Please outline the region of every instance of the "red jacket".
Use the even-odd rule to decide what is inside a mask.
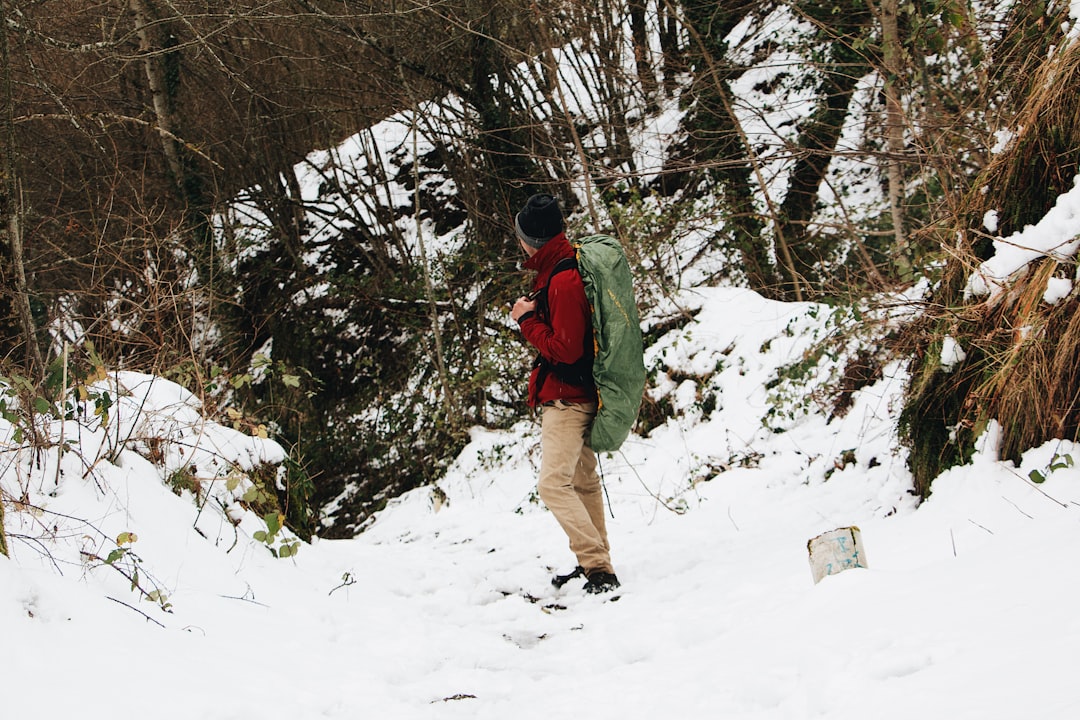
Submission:
[[[528,313],[519,319],[521,331],[525,339],[547,360],[554,363],[572,364],[586,353],[585,342],[592,343],[591,313],[579,271],[568,271],[556,273],[551,279],[547,301],[549,322],[538,313]],[[597,399],[596,389],[590,382],[586,388],[564,382],[550,372],[546,373],[542,383],[538,388],[539,368],[534,368],[529,379],[529,406],[535,406],[554,400],[563,400],[568,402],[595,403]],[[575,250],[562,233],[545,243],[525,264],[523,268],[536,271],[532,287],[533,292],[548,286],[548,280],[560,259],[575,257]]]

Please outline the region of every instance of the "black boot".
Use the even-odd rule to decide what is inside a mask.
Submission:
[[[566,574],[554,576],[551,581],[552,585],[557,588],[561,588],[562,587],[571,580],[582,576],[585,572],[583,566],[578,566],[571,572]]]
[[[587,575],[587,581],[583,589],[588,593],[593,594],[597,594],[609,592],[619,587],[620,583],[615,574],[603,571],[595,571]]]

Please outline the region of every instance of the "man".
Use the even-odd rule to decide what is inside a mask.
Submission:
[[[593,346],[590,310],[580,274],[572,261],[576,252],[565,237],[563,217],[557,199],[550,195],[540,194],[532,196],[515,218],[516,236],[527,257],[524,267],[536,272],[530,296],[519,298],[511,309],[511,318],[518,323],[523,336],[539,353],[529,380],[529,405],[541,411],[541,465],[538,487],[540,497],[566,533],[579,565],[571,574],[556,576],[552,581],[557,587],[582,574],[586,576],[585,590],[590,593],[605,593],[619,586],[610,558],[601,484],[597,471],[597,457],[588,443],[589,431],[597,409],[597,395],[591,373]]]

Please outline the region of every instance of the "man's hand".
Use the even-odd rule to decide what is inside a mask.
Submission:
[[[529,300],[526,296],[521,296],[514,304],[510,312],[511,318],[516,322],[520,322],[520,319],[527,314],[535,312],[536,308],[536,300]]]

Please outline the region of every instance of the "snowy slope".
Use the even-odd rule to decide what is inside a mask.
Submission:
[[[15,447],[5,444],[3,488],[45,509],[34,515],[6,503],[13,559],[0,559],[0,626],[4,630],[3,717],[103,719],[132,714],[166,718],[539,718],[562,712],[605,718],[687,717],[692,718],[1075,718],[1080,712],[1077,597],[1080,587],[1080,472],[1063,459],[1080,455],[1069,442],[1029,452],[1021,468],[995,460],[992,434],[972,464],[939,477],[930,500],[917,507],[893,432],[899,369],[860,393],[848,415],[829,423],[817,412],[763,425],[770,402],[765,385],[779,365],[801,357],[829,317],[818,305],[779,305],[742,290],[702,290],[696,320],[652,347],[648,363],[702,378],[672,390],[685,413],[602,463],[614,517],[609,522],[615,566],[624,584],[616,599],[587,596],[574,583],[557,592],[548,583],[550,572],[573,566],[560,529],[534,498],[537,428],[526,421],[507,434],[479,429],[436,490],[423,488],[393,502],[364,535],[349,541],[316,541],[289,559],[278,559],[251,537],[259,518],[241,515],[236,535],[222,512],[200,511],[163,484],[161,468],[127,448],[88,475],[67,468],[54,488],[55,467],[16,460]],[[77,555],[83,544],[106,545],[77,516],[106,533],[133,532],[141,568],[166,592],[171,613],[140,597],[114,570]],[[805,542],[825,530],[855,524],[861,529],[870,566],[812,582]],[[244,440],[192,416],[167,427],[178,451],[199,435],[217,442],[216,458],[273,456],[273,441]],[[118,423],[162,417],[162,408],[191,400],[163,381]],[[715,409],[705,415],[694,403],[702,390],[715,394]],[[1033,468],[1048,476],[1040,486],[1027,478]]]
[[[1030,451],[1019,468],[996,459],[993,429],[970,465],[940,476],[929,501],[917,504],[894,431],[904,371],[896,364],[857,396],[846,416],[832,420],[816,391],[837,363],[816,365],[807,384],[776,383],[778,368],[803,360],[841,321],[823,305],[771,303],[748,291],[713,287],[680,296],[680,307],[700,310],[694,320],[651,346],[647,360],[663,397],[679,415],[602,462],[613,516],[609,521],[613,556],[623,586],[616,599],[586,596],[575,583],[555,592],[547,579],[574,564],[561,531],[535,498],[538,428],[528,421],[504,433],[479,429],[437,488],[421,488],[393,502],[362,537],[301,545],[298,556],[279,560],[255,536],[266,524],[242,499],[254,488],[248,474],[285,456],[278,445],[207,421],[190,393],[160,378],[123,374],[102,382],[116,402],[104,427],[93,418],[44,428],[53,440],[72,446],[58,463],[56,447],[35,453],[0,419],[0,477],[12,558],[0,558],[0,619],[5,657],[0,675],[0,718],[105,720],[126,716],[220,720],[264,718],[547,718],[561,712],[595,718],[1060,719],[1080,717],[1080,611],[1080,448],[1064,441]],[[996,291],[1040,253],[1073,253],[1080,193],[1072,192],[1044,225],[998,242],[998,252],[971,281],[974,294]],[[860,526],[870,566],[812,582],[805,543],[824,530]],[[188,491],[176,495],[167,482],[186,467],[207,489],[207,502],[198,507]],[[755,136],[777,118],[747,114],[742,118]],[[359,148],[342,147],[340,165],[359,165]],[[793,93],[783,111],[797,116],[802,99]],[[301,178],[306,193],[318,185],[314,170]],[[670,136],[670,116],[650,142]],[[844,142],[858,145],[855,121]],[[314,240],[336,229],[318,224]],[[745,108],[767,105],[750,95]]]

